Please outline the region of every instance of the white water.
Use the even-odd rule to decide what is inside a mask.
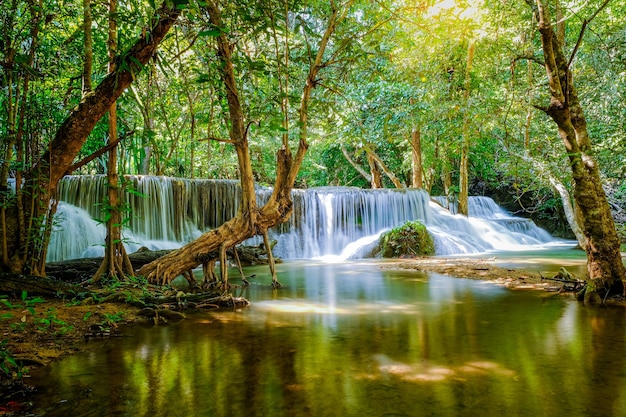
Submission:
[[[325,257],[342,259],[370,257],[381,233],[410,220],[418,220],[425,224],[434,239],[437,255],[451,255],[508,250],[526,250],[565,243],[553,238],[544,230],[537,227],[532,221],[511,216],[486,197],[470,197],[470,218],[453,214],[431,200],[428,194],[420,190],[366,190],[344,187],[321,187],[293,191],[294,210],[290,220],[271,231],[271,238],[278,241],[273,254],[284,259],[296,259]],[[234,216],[239,208],[239,189],[237,181],[174,179],[170,177],[127,177],[133,189],[142,194],[128,193],[125,198],[130,215],[124,235],[128,251],[132,252],[142,246],[152,249],[159,249],[179,247]],[[53,233],[48,257],[49,261],[101,255],[105,232],[104,227],[92,219],[100,217],[101,203],[106,192],[105,177],[71,176],[62,180],[59,190],[61,202],[56,226]],[[272,189],[258,187],[257,192],[259,206],[269,198]],[[258,244],[260,238],[252,238],[246,244]]]

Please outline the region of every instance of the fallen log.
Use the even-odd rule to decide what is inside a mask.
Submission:
[[[41,277],[29,275],[22,275],[6,273],[0,273],[0,294],[4,294],[14,298],[20,298],[23,290],[30,296],[59,297],[65,295],[75,295],[85,291],[85,289],[77,285],[45,277]]]
[[[51,278],[66,282],[75,283],[83,282],[90,279],[94,274],[102,262],[102,257],[86,258],[75,259],[57,262],[50,262],[46,264],[46,275]],[[138,251],[128,255],[134,270],[138,269],[142,266],[171,252],[171,250],[165,250],[153,251],[146,249],[141,249]]]
[[[57,262],[50,262],[46,264],[46,275],[51,278],[61,281],[72,283],[79,283],[89,280],[97,270],[101,263],[103,258],[97,257],[95,258],[85,258],[69,260]],[[268,260],[265,250],[262,244],[257,246],[237,246],[237,252],[243,266],[267,264]],[[163,250],[153,251],[146,248],[142,248],[135,252],[128,255],[134,270],[138,270],[144,265],[149,263],[173,251],[174,250]],[[231,250],[227,251],[229,256],[234,257]],[[275,262],[281,262],[277,258]],[[273,240],[272,246],[276,244]]]

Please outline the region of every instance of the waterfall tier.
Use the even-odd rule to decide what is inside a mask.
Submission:
[[[483,252],[493,250],[518,250],[556,242],[547,232],[537,227],[532,221],[511,216],[486,197],[470,197],[470,218],[453,214],[431,200],[426,192],[414,189],[402,190],[389,189],[369,190],[345,187],[319,187],[293,191],[294,210],[290,219],[270,232],[271,238],[278,241],[273,254],[284,259],[298,259],[330,256],[365,257],[381,233],[410,220],[419,220],[427,226],[435,241],[437,255],[448,255]],[[124,178],[131,192],[125,192],[126,215],[124,237],[130,253],[142,245],[154,249],[177,248],[235,216],[239,208],[240,190],[238,181],[177,179],[165,177],[130,176]],[[106,176],[68,176],[59,183],[59,217],[50,244],[49,261],[97,255],[102,252],[105,228],[94,219],[103,218],[102,209],[106,194]],[[270,198],[271,188],[257,187],[257,202],[260,207]],[[245,243],[254,244],[260,242],[259,238],[254,238]]]

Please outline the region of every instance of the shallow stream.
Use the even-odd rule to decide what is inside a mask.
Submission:
[[[626,416],[626,310],[622,308],[588,308],[567,297],[538,291],[511,291],[489,283],[410,271],[386,270],[377,261],[326,263],[319,261],[291,261],[278,265],[279,278],[285,288],[274,292],[268,285],[271,279],[266,268],[250,268],[248,274],[257,273],[252,286],[240,293],[253,303],[247,310],[198,313],[179,323],[157,327],[135,326],[125,330],[125,337],[112,339],[91,352],[75,355],[36,372],[31,381],[40,387],[35,413],[50,416],[537,416]],[[527,258],[510,263],[532,262]]]

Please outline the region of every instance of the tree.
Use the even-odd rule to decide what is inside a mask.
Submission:
[[[469,105],[471,78],[472,63],[474,58],[475,44],[474,40],[470,40],[467,53],[463,98],[464,116],[462,135],[463,137],[463,143],[461,149],[460,176],[458,207],[458,213],[468,216],[469,176],[469,170],[468,165],[469,161],[470,141],[469,123],[470,117]]]
[[[219,61],[220,74],[228,107],[229,139],[220,139],[234,145],[238,160],[241,189],[241,199],[239,211],[236,216],[217,228],[206,233],[192,242],[142,267],[137,273],[153,282],[168,283],[179,275],[204,263],[209,264],[219,257],[222,283],[224,290],[229,286],[226,265],[226,251],[254,235],[263,235],[266,247],[270,246],[267,240],[267,229],[283,222],[290,216],[292,209],[291,191],[308,148],[308,125],[310,100],[313,90],[320,82],[318,78],[321,70],[330,64],[325,60],[326,50],[337,27],[345,18],[353,2],[351,0],[340,6],[332,2],[325,26],[317,45],[306,45],[309,51],[318,50],[311,57],[307,75],[305,79],[298,111],[298,144],[294,155],[288,143],[283,143],[281,148],[277,151],[276,174],[273,192],[268,202],[261,208],[257,207],[254,180],[248,140],[248,129],[244,119],[243,98],[238,87],[233,54],[236,45],[228,36],[229,32],[223,19],[223,10],[216,1],[207,1],[205,8],[209,20],[208,35],[214,37]],[[274,271],[272,271],[274,285],[279,286]]]
[[[104,277],[123,279],[127,274],[133,276],[134,272],[122,240],[122,209],[120,201],[120,188],[118,171],[117,156],[118,149],[117,110],[116,102],[113,102],[108,112],[108,128],[109,144],[114,146],[108,151],[107,168],[107,196],[104,206],[107,234],[105,240],[105,252],[102,263],[92,278],[92,281],[97,281]],[[117,0],[109,0],[109,28],[108,39],[109,61],[109,74],[115,71],[115,60],[117,52]]]
[[[585,302],[599,302],[603,295],[617,291],[624,292],[625,269],[621,259],[620,244],[610,209],[604,192],[598,166],[593,154],[592,144],[582,106],[574,82],[572,71],[572,62],[578,48],[575,46],[570,57],[566,57],[562,40],[557,34],[552,22],[549,6],[547,0],[525,0],[532,8],[540,36],[551,101],[547,107],[538,107],[556,124],[568,158],[574,181],[574,199],[585,239],[585,250],[587,254],[587,263],[588,279],[584,298]],[[580,32],[577,45],[582,41],[586,27],[609,2],[605,1],[590,18],[585,20]]]
[[[58,181],[66,174],[82,146],[98,121],[133,81],[135,77],[154,54],[159,44],[180,15],[182,9],[174,3],[165,2],[155,13],[147,30],[136,40],[132,46],[117,57],[115,71],[107,74],[93,91],[85,95],[80,102],[59,125],[53,138],[47,145],[42,154],[33,158],[32,165],[26,166],[24,156],[17,155],[18,166],[15,184],[15,193],[4,201],[0,232],[3,246],[1,270],[37,275],[45,275],[45,260],[49,235],[56,207],[55,192]],[[32,15],[38,17],[31,20],[32,32],[30,45],[37,45],[39,31],[46,22],[45,17],[52,19],[54,15],[42,16],[46,9],[32,6]],[[9,62],[2,64],[7,73],[20,73],[23,69],[20,62]],[[19,152],[28,141],[17,136],[13,143],[5,143],[10,149],[15,145]]]

